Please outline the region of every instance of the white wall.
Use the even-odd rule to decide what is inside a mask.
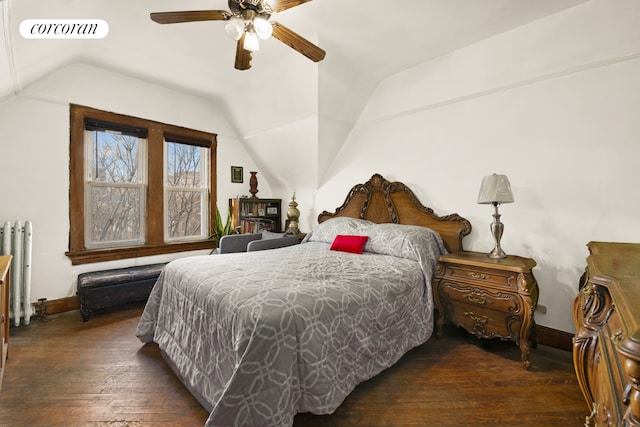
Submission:
[[[247,148],[263,171],[271,184],[272,192],[267,194],[261,188],[259,175],[259,197],[282,198],[283,226],[291,196],[295,192],[301,215],[299,219],[299,227],[301,231],[308,231],[312,225],[316,223],[316,218],[312,218],[312,208],[316,190],[318,186],[317,176],[318,154],[318,118],[315,116],[294,122],[284,127],[279,127],[249,138],[245,141]]]
[[[547,314],[535,313],[538,324],[573,332],[572,304],[588,253],[585,246],[591,240],[640,242],[640,198],[636,197],[640,173],[638,166],[640,127],[640,33],[638,26],[640,3],[632,0],[614,3],[596,0],[487,40],[389,78],[378,87],[349,140],[344,144],[316,197],[317,210],[339,205],[351,185],[365,181],[376,171],[391,180],[400,180],[412,187],[421,201],[439,214],[458,213],[472,221],[473,233],[465,239],[466,249],[487,252],[494,246],[489,230],[492,207],[475,203],[482,176],[495,172],[510,176],[516,202],[500,207],[505,230],[502,242],[507,253],[534,258],[538,264],[534,271],[540,287],[540,303],[548,308]]]
[[[11,65],[12,61],[12,57],[10,52],[3,48],[0,48],[0,104],[13,95],[14,90],[15,90],[13,78],[13,70]],[[8,42],[5,31],[5,23],[9,14],[9,6],[7,1],[1,2],[0,0],[0,46],[4,47],[8,45]]]
[[[21,92],[20,96],[0,105],[0,140],[3,148],[0,157],[0,221],[34,221],[33,250],[32,297],[34,301],[40,298],[55,299],[75,295],[77,274],[89,271],[166,261],[191,254],[208,253],[204,251],[74,266],[64,254],[68,250],[69,228],[69,102],[219,134],[217,156],[218,182],[218,201],[222,215],[226,215],[228,198],[248,191],[248,170],[260,170],[226,121],[225,111],[201,99],[130,78],[119,74],[84,64],[76,63],[56,71]],[[230,179],[230,165],[244,167],[246,181],[242,184],[231,184]],[[263,179],[260,184],[261,191],[271,193],[268,179]]]
[[[295,79],[304,82],[305,91],[297,92],[298,102],[315,106],[316,110],[311,114],[305,114],[307,108],[300,108],[300,116],[287,117],[287,124],[282,127],[280,119],[276,125],[246,137],[244,141],[248,152],[255,160],[262,171],[262,175],[271,185],[271,194],[261,188],[261,177],[258,173],[259,189],[258,197],[282,198],[283,226],[286,219],[286,211],[294,191],[301,215],[299,219],[299,227],[301,231],[308,231],[317,220],[312,216],[315,192],[318,187],[319,122],[317,108],[319,102],[318,79],[318,67],[306,67],[304,73],[297,74]],[[270,99],[271,102],[283,103],[284,99]],[[287,79],[284,75],[277,80]]]

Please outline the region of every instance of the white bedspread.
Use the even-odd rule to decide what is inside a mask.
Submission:
[[[399,235],[390,223],[388,229],[369,228],[369,224],[349,223],[352,234],[365,234],[371,236],[362,255],[328,250],[334,232],[327,227],[309,235],[303,244],[267,251],[183,258],[168,264],[155,285],[138,326],[137,335],[143,342],[156,342],[170,360],[187,386],[203,398],[212,410],[206,426],[291,426],[297,412],[332,413],[357,384],[372,377],[393,364],[408,350],[425,342],[431,335],[433,327],[431,280],[437,258],[445,250],[437,233],[421,227],[403,228]],[[337,231],[343,231],[344,224],[337,222]]]

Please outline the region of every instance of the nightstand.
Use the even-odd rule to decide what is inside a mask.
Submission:
[[[525,369],[530,367],[529,356],[535,325],[534,314],[538,298],[538,286],[531,270],[537,265],[533,259],[511,256],[500,259],[490,258],[486,253],[470,252],[461,252],[441,256],[438,263],[433,292],[439,314],[436,326],[438,336],[442,336],[443,324],[448,321],[465,329],[479,338],[498,338],[516,343],[520,348]]]

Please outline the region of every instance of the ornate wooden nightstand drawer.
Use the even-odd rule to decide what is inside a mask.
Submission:
[[[439,315],[436,322],[438,336],[442,335],[442,326],[447,320],[481,338],[499,338],[512,341],[520,346],[524,367],[529,368],[530,339],[534,324],[534,311],[537,303],[538,293],[537,284],[531,270],[537,265],[533,259],[510,256],[500,259],[492,259],[485,254],[474,252],[461,252],[441,256],[434,281],[434,296]]]
[[[626,337],[624,326],[614,304],[610,310],[609,318],[604,329],[605,331],[606,337],[610,340],[612,344],[616,345]]]
[[[468,267],[460,265],[448,265],[446,275],[453,280],[467,281],[476,283],[476,281],[488,286],[494,286],[517,290],[517,274],[512,272],[480,268],[478,267]]]
[[[504,312],[479,307],[464,303],[460,303],[452,306],[449,315],[450,320],[457,326],[462,327],[479,338],[499,338],[513,341],[519,345],[519,335],[522,324],[522,316],[505,316]]]
[[[471,304],[475,306],[516,314],[521,312],[521,297],[515,293],[503,292],[489,288],[480,288],[463,283],[444,280],[439,287],[440,297],[452,301],[458,301],[462,303]]]
[[[599,359],[598,375],[607,375],[607,387],[603,390],[598,391],[602,400],[619,401],[624,401],[624,391],[627,384],[623,370],[623,362],[620,358],[616,357],[617,353],[616,348],[626,336],[623,324],[614,304],[608,311],[609,314],[607,322],[600,332],[602,335],[600,339],[601,343],[601,353]],[[602,412],[608,415],[600,419],[607,419],[614,415],[616,419],[621,419],[622,414],[610,414],[616,410],[609,408],[609,412],[605,411]],[[610,396],[604,397],[605,393],[614,396]],[[602,384],[602,378],[599,382]]]
[[[591,419],[591,425],[601,427],[611,427],[624,425],[619,422],[624,414],[620,412],[620,408],[618,402],[622,402],[621,394],[614,391],[615,387],[611,382],[608,369],[604,365],[608,364],[608,360],[600,360],[599,363],[604,364],[597,369],[595,381],[598,385],[594,391],[594,397],[596,402],[592,408]],[[601,358],[603,356],[607,357],[606,354],[600,354]]]

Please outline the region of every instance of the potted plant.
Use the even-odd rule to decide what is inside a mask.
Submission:
[[[217,206],[216,207],[216,215],[214,221],[212,225],[211,232],[208,238],[216,242],[216,247],[220,246],[219,245],[219,241],[223,236],[228,235],[235,234],[235,231],[232,226],[232,218],[228,213],[226,221],[223,225],[221,214]]]

